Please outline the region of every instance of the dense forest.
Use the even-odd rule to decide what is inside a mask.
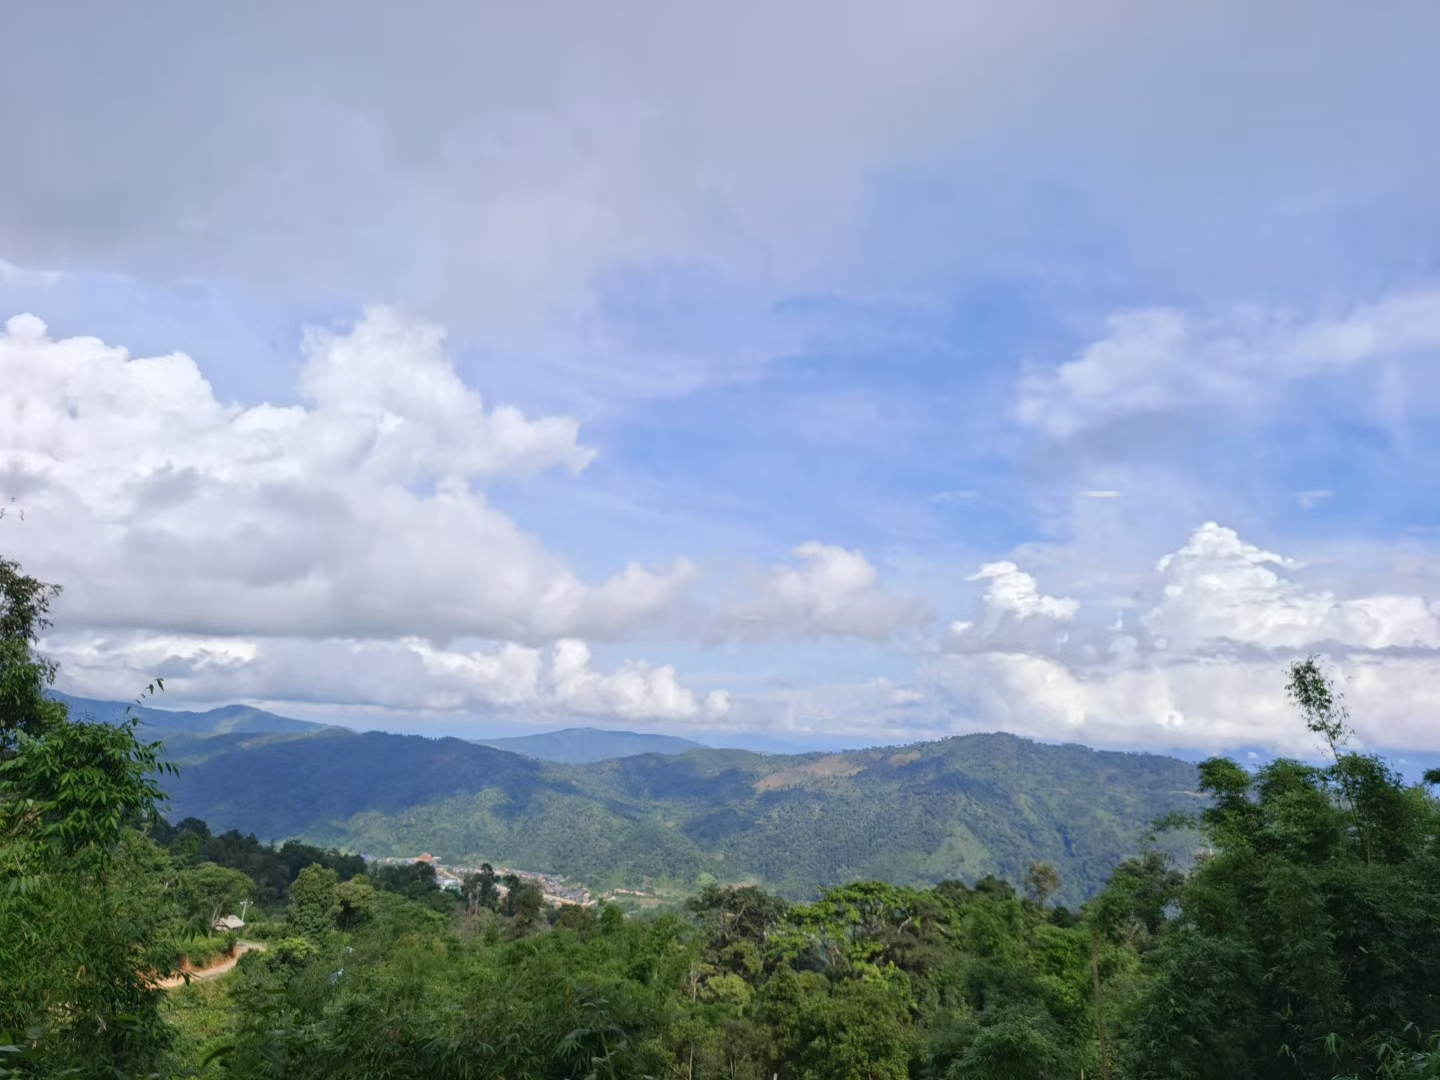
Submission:
[[[56,672],[34,651],[54,590],[0,559],[0,1076],[291,1078],[783,1078],[787,1080],[971,1080],[1440,1077],[1440,807],[1427,784],[1408,786],[1378,758],[1349,750],[1345,707],[1315,659],[1292,664],[1287,686],[1298,716],[1327,750],[1323,765],[1283,759],[1252,771],[1219,757],[1200,766],[1201,809],[1186,823],[1204,838],[1198,858],[1182,871],[1159,847],[1138,851],[1111,867],[1104,888],[1080,905],[1062,906],[1063,874],[1041,859],[1009,877],[980,876],[917,888],[864,879],[838,885],[801,904],[753,887],[706,886],[675,910],[628,916],[614,905],[551,907],[533,884],[481,868],[456,892],[442,890],[426,865],[374,868],[347,853],[292,842],[277,846],[188,817],[167,825],[165,795],[178,766],[129,722],[81,723],[44,692]],[[237,948],[234,932],[214,929],[244,901],[246,950],[228,974],[162,989],[164,977]]]

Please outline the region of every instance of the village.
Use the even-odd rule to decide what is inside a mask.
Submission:
[[[609,893],[593,896],[588,888],[563,876],[539,871],[518,869],[490,864],[498,880],[510,875],[538,884],[546,901],[553,904],[591,906],[599,901],[613,898]],[[362,856],[367,863],[381,866],[420,863],[430,865],[435,870],[437,883],[443,888],[459,892],[466,876],[480,871],[480,865],[468,866],[442,863],[432,854],[426,852],[414,857],[380,857],[368,855]],[[616,889],[614,893],[623,893],[636,897],[649,897],[646,892]],[[504,892],[504,886],[500,883],[499,888]]]

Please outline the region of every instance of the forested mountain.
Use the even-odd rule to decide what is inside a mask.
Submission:
[[[291,740],[248,739],[230,744],[224,751],[187,766],[168,784],[172,817],[202,817],[220,830],[242,826],[267,840],[334,831],[329,823],[345,821],[364,811],[387,814],[453,796],[492,790],[522,810],[532,799],[555,784],[539,761],[458,739],[369,732],[361,734],[337,729]]]
[[[231,705],[200,712],[160,709],[131,703],[81,698],[50,690],[47,695],[65,705],[74,719],[114,724],[126,716],[127,710],[139,720],[141,733],[157,738],[168,738],[175,735],[210,736],[232,734],[305,734],[330,729],[330,725],[282,716],[249,706]]]
[[[1076,901],[1093,892],[1119,860],[1136,851],[1148,824],[1168,812],[1195,808],[1195,767],[1175,759],[1041,744],[1006,735],[973,735],[904,747],[831,754],[761,755],[739,750],[699,749],[679,755],[639,755],[583,766],[560,766],[456,739],[333,731],[298,739],[244,740],[201,760],[194,758],[169,785],[172,815],[201,817],[218,829],[243,828],[267,839],[298,837],[379,855],[433,854],[457,861],[491,861],[572,875],[603,884],[631,884],[647,879],[689,886],[703,873],[724,880],[755,880],[797,899],[824,887],[867,876],[913,885],[993,873],[1017,881],[1032,860],[1046,858],[1061,868],[1065,899]]]
[[[585,764],[645,754],[679,754],[689,750],[703,748],[704,744],[676,736],[587,728],[568,728],[560,730],[520,736],[475,740],[484,745],[559,764]]]

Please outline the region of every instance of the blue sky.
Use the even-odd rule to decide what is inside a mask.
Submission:
[[[1281,693],[1286,663],[1318,651],[1344,682],[1368,745],[1440,751],[1437,473],[1440,329],[1440,75],[1432,61],[1440,14],[1428,2],[1129,5],[784,2],[694,9],[341,5],[220,10],[51,6],[5,16],[13,61],[0,74],[0,319],[19,315],[0,342],[0,492],[17,510],[0,522],[0,547],[68,587],[50,648],[69,691],[119,697],[162,673],[177,705],[233,701],[423,731],[498,731],[566,721],[831,746],[995,729],[1120,747],[1306,749]]]

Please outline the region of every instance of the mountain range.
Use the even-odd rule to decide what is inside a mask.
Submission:
[[[160,709],[135,703],[82,698],[51,690],[49,696],[65,704],[72,719],[118,724],[127,714],[137,717],[143,732],[155,737],[173,735],[213,736],[235,734],[306,734],[325,730],[329,725],[282,716],[245,705],[231,705],[200,712]]]
[[[188,754],[200,749],[193,740],[232,735],[295,735],[350,728],[291,718],[246,705],[230,705],[201,712],[155,708],[138,704],[79,697],[52,690],[48,695],[66,705],[72,718],[114,724],[131,714],[139,720],[142,735],[163,739],[171,746],[184,745]],[[561,764],[583,764],[647,753],[673,754],[704,747],[704,743],[669,735],[579,727],[525,735],[474,740],[479,744]],[[205,748],[203,756],[213,756],[214,746]]]
[[[994,874],[1018,882],[1033,859],[1051,860],[1062,872],[1061,900],[1074,903],[1095,891],[1121,859],[1137,851],[1149,826],[1162,815],[1198,809],[1195,765],[1174,758],[1039,743],[1005,734],[967,735],[898,747],[806,754],[768,754],[696,746],[683,739],[581,728],[489,742],[348,730],[236,706],[197,713],[138,708],[142,723],[182,768],[166,781],[170,820],[196,816],[218,831],[234,828],[266,840],[298,838],[377,856],[431,854],[456,863],[493,863],[564,874],[601,886],[661,883],[687,888],[703,880],[756,881],[795,899],[858,877],[915,885]],[[76,716],[114,722],[124,704],[63,697]],[[679,753],[632,752],[658,746]]]
[[[676,736],[589,728],[568,728],[560,730],[528,735],[481,740],[474,740],[483,745],[559,764],[589,764],[612,759],[647,754],[677,754],[705,748],[705,744]]]

